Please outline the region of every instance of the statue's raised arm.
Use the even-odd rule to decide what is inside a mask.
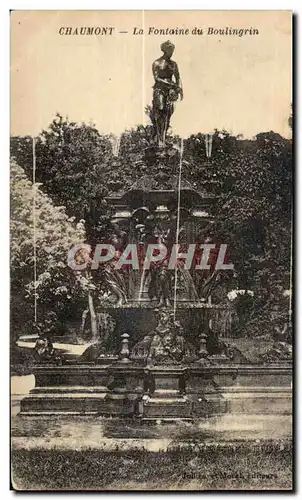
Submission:
[[[174,111],[174,103],[179,99],[177,98],[183,99],[183,91],[178,66],[176,62],[171,60],[174,50],[174,45],[169,41],[168,41],[161,44],[162,56],[153,62],[152,69],[155,82],[153,88],[153,99],[151,116],[154,132],[154,138],[159,148],[163,148],[165,145],[166,134],[170,124],[170,119]]]

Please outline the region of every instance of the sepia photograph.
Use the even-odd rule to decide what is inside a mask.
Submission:
[[[290,10],[118,10],[11,10],[10,15],[10,323],[11,489],[18,491],[147,491],[244,491],[293,491],[292,388],[292,323],[293,111],[292,78],[293,14]]]

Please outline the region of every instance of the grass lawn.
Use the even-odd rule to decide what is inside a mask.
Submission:
[[[143,449],[120,450],[108,451],[92,448],[77,450],[66,449],[58,447],[51,449],[34,448],[30,449],[20,448],[12,451],[12,476],[14,488],[20,490],[116,490],[120,489],[133,490],[177,490],[272,489],[290,490],[292,486],[292,446],[289,440],[270,440],[204,444],[189,440],[184,447],[176,444],[166,451],[147,451]]]

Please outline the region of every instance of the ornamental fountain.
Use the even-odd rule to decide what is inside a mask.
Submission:
[[[100,270],[105,292],[100,296],[97,311],[100,322],[100,339],[75,359],[53,349],[52,341],[39,339],[36,346],[37,363],[33,369],[36,383],[29,396],[21,400],[21,415],[76,414],[140,418],[141,422],[187,420],[230,412],[256,413],[264,411],[267,407],[267,398],[271,398],[270,411],[282,413],[289,407],[289,387],[292,371],[287,363],[271,366],[263,364],[254,365],[237,349],[231,347],[216,336],[213,343],[212,319],[214,313],[226,314],[226,305],[212,301],[213,292],[220,282],[222,272],[210,264],[209,269],[199,269],[195,264],[189,270],[179,262],[174,269],[169,269],[168,260],[164,258],[147,268],[131,269],[127,265],[118,270],[108,264]],[[151,117],[153,128],[153,143],[142,152],[140,162],[144,164],[146,173],[152,167],[152,175],[145,174],[128,190],[107,198],[115,210],[111,222],[114,229],[111,242],[119,253],[132,243],[142,255],[149,244],[164,244],[170,256],[174,243],[186,250],[190,245],[208,241],[213,218],[210,211],[215,198],[201,186],[198,190],[182,178],[182,169],[191,167],[183,164],[183,140],[178,147],[168,144],[166,136],[175,103],[183,94],[177,65],[171,58],[174,48],[170,41],[161,45],[163,55],[152,64],[155,81]],[[211,140],[207,137],[206,145],[207,157],[211,156]]]

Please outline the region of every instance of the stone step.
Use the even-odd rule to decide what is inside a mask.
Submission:
[[[157,399],[159,400],[154,399],[142,404],[142,419],[178,419],[176,420],[192,418],[190,407],[186,401],[182,400],[173,400]]]
[[[44,386],[42,387],[37,387],[31,390],[31,394],[37,395],[41,394],[46,395],[56,394],[58,395],[71,393],[69,394],[77,393],[78,395],[82,394],[96,394],[96,395],[109,392],[107,386]]]
[[[32,394],[22,399],[20,405],[21,415],[50,414],[98,414],[101,412],[106,412],[105,394],[79,393],[74,393],[67,395],[62,393],[50,394],[40,393],[38,394]]]
[[[141,418],[141,422],[151,424],[157,425],[160,424],[174,424],[180,422],[178,421],[185,422],[189,422],[189,423],[193,422],[193,418],[191,417],[145,417],[145,416]]]
[[[182,399],[182,397],[177,389],[156,389],[154,393],[152,395],[152,399],[154,398],[158,399],[159,398],[166,399],[170,399],[174,398],[178,399]]]
[[[161,404],[172,405],[176,403],[183,403],[184,405],[188,404],[188,401],[182,397],[179,396],[174,398],[174,397],[170,399],[167,397],[168,398],[162,397],[156,397],[158,396],[154,394],[150,400],[149,399],[148,404]]]
[[[22,402],[29,400],[33,400],[37,399],[46,400],[65,399],[63,398],[70,399],[84,398],[93,399],[98,399],[103,397],[103,393],[81,392],[76,392],[72,393],[72,396],[68,396],[63,392],[57,392],[51,393],[47,392],[47,394],[44,390],[44,392],[37,393],[33,393],[23,399],[22,398]]]

